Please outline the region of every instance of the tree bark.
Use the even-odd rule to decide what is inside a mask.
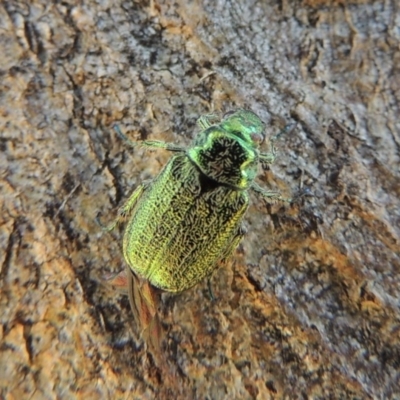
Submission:
[[[0,297],[0,398],[46,399],[105,398],[114,399],[199,399],[396,398],[400,396],[400,246],[400,140],[399,7],[396,2],[360,1],[311,1],[293,2],[255,1],[165,2],[149,1],[3,1],[0,5],[0,192]],[[94,220],[99,213],[103,222],[112,221],[119,206],[140,183],[155,176],[171,155],[164,151],[152,152],[128,148],[111,129],[115,123],[134,141],[147,138],[189,145],[196,132],[195,121],[201,114],[227,111],[241,106],[253,110],[267,123],[266,136],[272,136],[293,122],[297,128],[280,139],[278,159],[269,171],[259,171],[259,185],[296,198],[293,204],[267,204],[254,194],[246,219],[248,232],[231,261],[213,275],[212,284],[215,300],[210,299],[206,282],[176,296],[162,294],[160,314],[165,334],[163,349],[170,376],[156,366],[133,322],[127,297],[104,284],[104,275],[122,270],[121,231],[104,234]]]

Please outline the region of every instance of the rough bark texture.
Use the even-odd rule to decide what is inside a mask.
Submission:
[[[399,283],[400,189],[399,178],[400,116],[400,11],[396,1],[177,1],[65,1],[61,2],[4,0],[0,5],[0,120],[1,142],[0,177],[1,314],[0,335],[0,398],[9,399],[155,399],[333,399],[400,398],[400,287]],[[215,300],[210,300],[206,282],[178,296],[163,296],[161,312],[166,339],[164,349],[171,376],[155,367],[133,323],[127,297],[102,284],[103,274],[122,270],[121,231],[104,235],[93,220],[99,211],[103,221],[112,221],[118,206],[141,181],[151,178],[169,158],[169,153],[128,149],[111,129],[116,122],[133,141],[149,137],[188,145],[195,132],[195,120],[204,112],[229,110],[239,106],[248,107],[268,122],[267,135],[275,134],[288,123],[299,122],[295,130],[280,141],[280,156],[271,171],[260,171],[259,181],[262,186],[277,189],[288,197],[305,188],[310,192],[292,205],[267,205],[255,195],[247,216],[247,235],[230,263],[215,274],[212,281]]]

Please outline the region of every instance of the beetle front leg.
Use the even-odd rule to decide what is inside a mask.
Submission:
[[[114,129],[120,138],[131,147],[136,147],[155,148],[153,149],[159,148],[174,152],[184,152],[187,150],[184,148],[171,143],[168,143],[160,141],[144,141],[134,142],[130,140],[127,136],[125,136],[117,125],[116,126],[115,124]]]
[[[178,146],[172,143],[170,143],[159,141],[154,141],[156,140],[152,141],[146,141],[138,142],[138,145],[145,148],[154,149],[158,149],[158,148],[167,150],[173,152],[186,152],[186,148]]]
[[[215,123],[219,122],[220,118],[216,114],[212,113],[208,114],[206,114],[201,116],[197,119],[196,124],[203,130],[204,130],[214,125],[215,125]]]

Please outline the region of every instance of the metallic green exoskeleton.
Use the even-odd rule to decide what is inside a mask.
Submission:
[[[248,189],[252,189],[266,197],[284,200],[278,193],[262,189],[254,181],[259,163],[271,164],[275,158],[275,148],[272,140],[271,153],[260,153],[259,146],[263,139],[264,126],[259,117],[250,111],[239,109],[239,111],[227,113],[220,123],[213,124],[214,115],[207,115],[200,118],[198,124],[202,130],[189,148],[182,148],[175,145],[156,141],[144,141],[139,145],[150,148],[162,148],[176,153],[153,181],[139,186],[120,211],[120,216],[128,218],[123,241],[123,252],[125,260],[134,274],[149,281],[154,286],[168,292],[180,292],[193,286],[211,274],[219,262],[228,257],[237,246],[243,234],[241,222],[249,204]],[[130,142],[134,147],[139,144]],[[116,226],[117,220],[110,228]]]
[[[235,112],[227,113],[219,123],[214,115],[204,115],[197,121],[201,129],[189,149],[158,141],[131,142],[118,131],[120,136],[131,145],[165,149],[176,153],[152,181],[139,186],[120,210],[120,216],[107,230],[113,229],[120,220],[126,218],[127,222],[123,240],[123,253],[128,266],[127,274],[131,307],[145,334],[155,348],[159,349],[159,329],[157,319],[157,303],[152,287],[175,293],[186,290],[212,274],[218,264],[230,256],[242,238],[244,231],[241,224],[249,203],[248,189],[252,189],[266,198],[284,200],[278,192],[264,190],[254,182],[260,163],[271,164],[275,158],[274,136],[269,153],[261,153],[258,148],[263,139],[264,126],[259,117],[250,111],[240,109]]]

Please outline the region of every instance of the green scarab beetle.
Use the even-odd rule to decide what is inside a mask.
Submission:
[[[175,153],[159,174],[151,182],[140,185],[120,210],[119,218],[107,229],[112,230],[121,219],[127,219],[123,242],[123,255],[128,265],[129,289],[132,308],[139,314],[139,318],[144,325],[156,314],[155,307],[149,288],[143,289],[145,283],[168,292],[181,292],[195,285],[212,274],[218,264],[232,254],[243,236],[242,220],[249,204],[248,190],[252,189],[263,196],[271,199],[284,200],[279,193],[262,189],[254,181],[260,163],[271,164],[275,158],[274,136],[269,153],[261,153],[258,148],[263,140],[264,125],[257,115],[250,111],[241,109],[228,113],[217,123],[215,115],[203,115],[197,122],[201,130],[188,149],[171,144],[155,141],[131,142],[119,132],[120,136],[131,145],[165,149]]]

